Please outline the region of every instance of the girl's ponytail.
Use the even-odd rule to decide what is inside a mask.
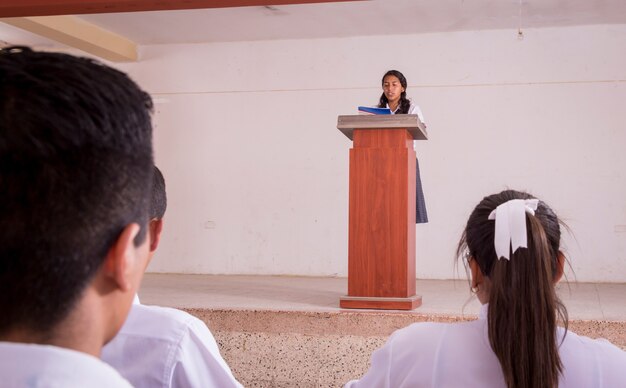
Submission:
[[[525,387],[557,387],[562,368],[558,347],[560,340],[557,336],[557,315],[567,325],[567,312],[556,294],[554,286],[558,271],[560,230],[558,220],[550,208],[540,201],[534,215],[526,213],[527,248],[518,249],[510,255],[510,260],[498,259],[494,247],[494,222],[488,219],[489,214],[499,205],[513,199],[531,199],[530,195],[510,190],[486,198],[479,204],[470,217],[459,247],[459,252],[469,249],[470,260],[476,260],[483,274],[487,279],[489,289],[488,334],[490,344],[500,363],[508,388]]]

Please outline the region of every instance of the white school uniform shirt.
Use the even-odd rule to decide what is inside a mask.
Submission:
[[[441,323],[416,323],[394,332],[383,347],[373,353],[370,370],[359,380],[348,382],[344,387],[355,388],[365,387],[388,388],[415,387],[506,387],[504,377],[498,360],[490,346],[487,331],[487,305],[482,305],[479,320],[468,322],[451,324]],[[626,387],[626,353],[606,340],[594,340],[568,331],[559,351],[564,370],[559,382],[559,388],[577,388]],[[557,339],[563,338],[564,329],[559,328]]]
[[[14,343],[6,342],[0,342],[0,386],[8,388],[21,388],[25,387],[40,388],[82,388],[86,387],[101,388],[133,388],[120,374],[107,364],[95,357],[88,354],[64,348],[48,345]]]
[[[103,348],[101,357],[137,388],[178,387],[226,388],[233,387],[241,387],[232,374],[230,369],[220,354],[218,346],[208,327],[199,319],[183,311],[171,308],[142,305],[136,297],[126,321],[117,336]]]
[[[425,123],[424,117],[422,112],[420,108],[415,104],[411,101],[410,104],[409,110],[407,114],[416,114],[422,123]],[[396,114],[400,108],[400,104],[399,103],[396,109],[396,110],[391,112],[392,114]],[[391,110],[388,103],[386,107],[386,109],[387,108]]]
[[[424,117],[422,112],[420,108],[415,104],[411,101],[409,109],[407,114],[416,114],[422,123],[425,123]],[[400,108],[400,104],[398,104],[398,106],[395,110],[390,113],[394,114],[398,114],[397,113]],[[417,142],[418,141],[414,140],[414,149],[417,149]],[[387,102],[386,108],[390,109],[391,110],[388,103]]]

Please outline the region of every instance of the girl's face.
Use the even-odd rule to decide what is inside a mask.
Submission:
[[[382,86],[383,87],[383,91],[389,102],[395,102],[399,100],[401,96],[401,93],[405,91],[401,84],[399,79],[393,75],[389,75],[384,78]]]

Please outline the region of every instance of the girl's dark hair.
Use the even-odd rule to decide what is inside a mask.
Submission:
[[[510,260],[498,259],[494,247],[495,221],[488,219],[489,214],[499,205],[513,199],[533,199],[529,193],[507,190],[484,198],[476,207],[470,216],[457,249],[457,258],[468,252],[470,260],[476,260],[482,273],[490,282],[488,314],[488,335],[490,344],[500,363],[508,387],[557,387],[560,374],[563,368],[558,349],[557,326],[557,314],[567,330],[567,310],[556,294],[554,284],[559,268],[560,222],[555,213],[543,202],[539,201],[535,215],[526,214],[528,249],[521,248],[509,256]]]
[[[403,74],[396,70],[388,70],[384,75],[381,82],[384,86],[384,81],[387,76],[395,76],[400,81],[401,85],[405,90],[401,94],[398,113],[405,114],[409,112],[411,102],[406,98],[407,81]],[[384,108],[387,106],[388,100],[383,91],[380,99],[378,107]]]

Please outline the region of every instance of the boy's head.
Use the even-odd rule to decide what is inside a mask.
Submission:
[[[131,245],[140,246],[146,242],[150,194],[153,173],[151,111],[151,98],[123,73],[92,60],[63,54],[36,52],[26,48],[6,48],[0,52],[0,312],[0,335],[16,328],[45,333],[51,330],[70,314],[86,288],[106,263],[113,247],[125,236],[132,238]],[[102,294],[110,292],[102,286]]]

